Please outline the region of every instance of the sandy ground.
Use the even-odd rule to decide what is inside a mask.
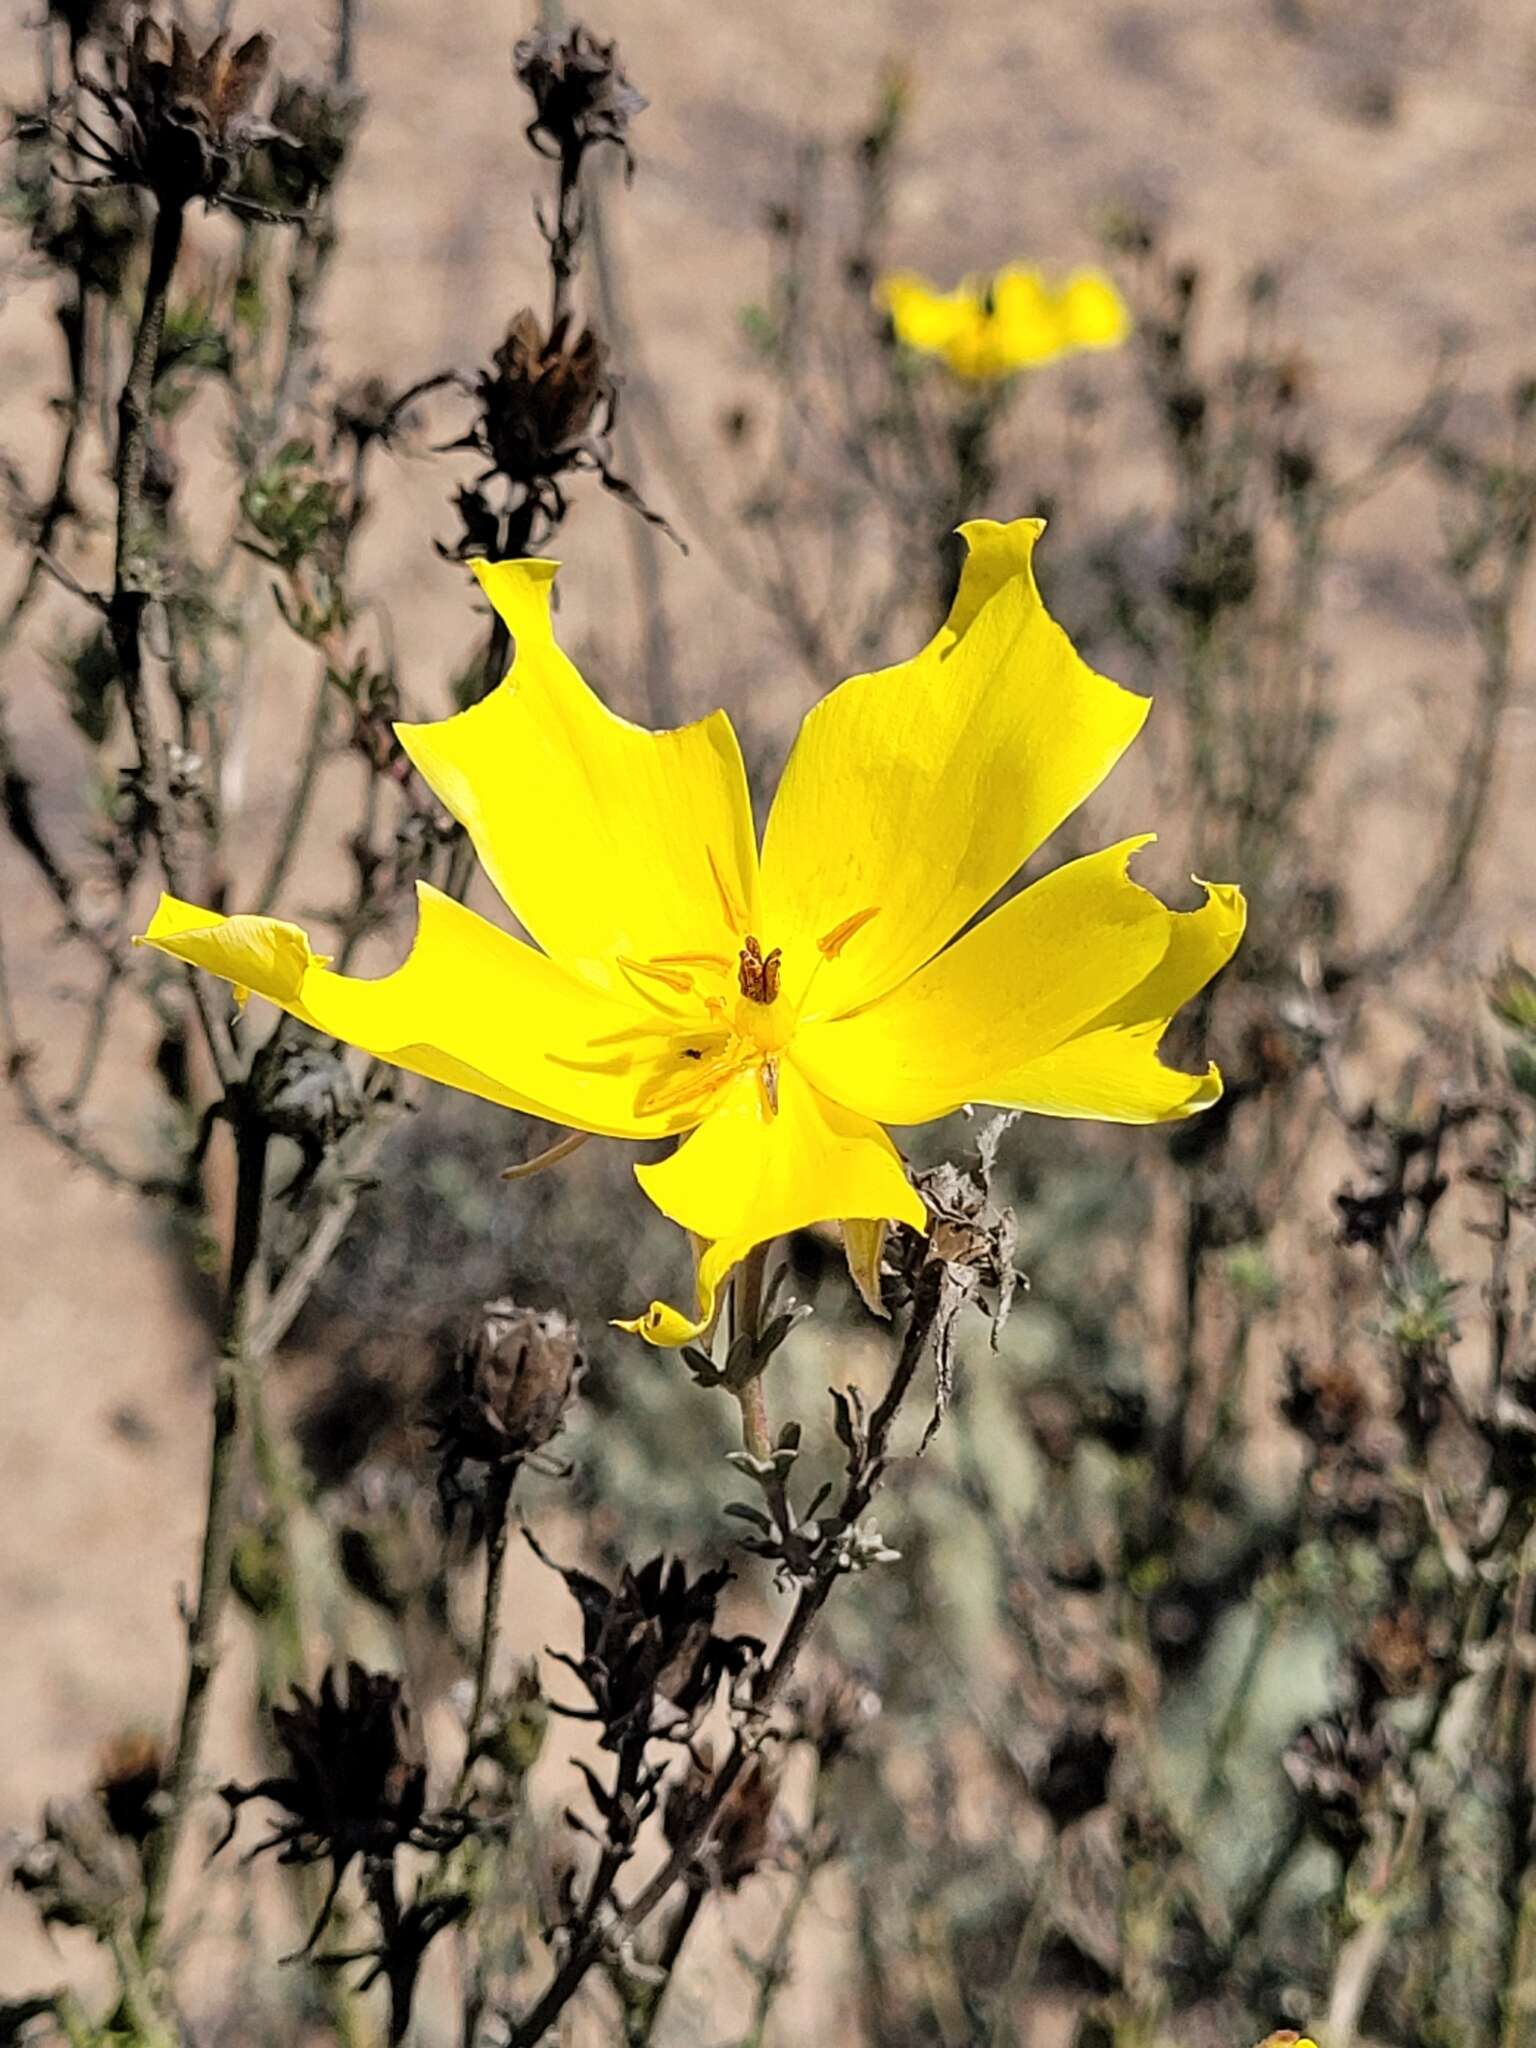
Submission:
[[[637,135],[642,171],[613,217],[647,361],[687,446],[707,451],[713,418],[742,385],[735,312],[762,287],[762,203],[785,184],[795,139],[817,124],[854,125],[880,59],[905,57],[918,80],[910,172],[899,190],[898,248],[940,275],[1026,253],[1065,263],[1093,254],[1090,220],[1105,202],[1129,196],[1165,208],[1177,238],[1230,283],[1260,258],[1284,266],[1289,308],[1344,448],[1363,451],[1423,386],[1426,362],[1447,331],[1467,342],[1472,387],[1497,395],[1524,363],[1536,307],[1536,201],[1529,184],[1529,103],[1536,81],[1536,6],[1520,0],[1167,0],[1167,4],[782,0],[612,4],[594,24],[618,36],[652,107]],[[193,1570],[203,1458],[203,1334],[144,1209],[68,1167],[0,1101],[0,1659],[9,1680],[0,1764],[0,1828],[30,1824],[42,1794],[80,1789],[100,1742],[127,1720],[167,1718],[178,1628],[173,1591]],[[538,253],[527,222],[532,179],[506,59],[522,8],[364,0],[359,66],[372,113],[343,207],[343,249],[323,309],[336,373],[376,371],[395,382],[484,354],[514,305],[537,290]],[[1333,593],[1337,647],[1348,668],[1346,746],[1368,800],[1354,823],[1367,889],[1392,896],[1416,847],[1413,797],[1439,774],[1459,710],[1441,678],[1464,652],[1444,609],[1421,604],[1415,574],[1434,538],[1367,522],[1353,577]],[[427,544],[446,529],[440,471],[401,464],[366,549],[367,576],[393,603],[407,674],[428,703],[474,633],[460,578]],[[742,670],[771,677],[785,664],[776,644],[698,552],[665,565],[685,702],[733,698]],[[1502,819],[1461,944],[1472,961],[1531,921],[1536,885],[1514,794],[1536,765],[1529,683],[1507,732]],[[0,444],[42,475],[41,397],[57,383],[55,340],[37,297],[17,291],[5,302]],[[52,946],[50,909],[6,842],[0,860],[7,938],[25,1026],[48,1048],[69,978]],[[14,723],[54,826],[67,838],[80,814],[79,763],[40,690],[47,629],[12,673]],[[615,515],[606,508],[573,524],[567,580],[574,629],[621,649],[630,629],[628,582],[614,571]],[[145,1137],[144,1046],[130,1035],[112,1045],[98,1128],[125,1148]],[[13,1993],[59,1973],[15,1903],[0,1897],[0,1986]],[[313,7],[275,0],[238,18],[276,30],[285,67],[324,58]],[[262,729],[276,744],[299,682],[274,661],[263,678]],[[0,37],[7,89],[31,60],[14,11]]]

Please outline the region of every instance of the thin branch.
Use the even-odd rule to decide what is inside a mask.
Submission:
[[[147,1967],[157,1952],[175,1859],[198,1788],[198,1770],[222,1622],[228,1595],[236,1526],[237,1486],[247,1407],[247,1379],[254,1366],[249,1344],[255,1291],[259,1283],[268,1134],[264,1123],[237,1109],[235,1128],[237,1163],[235,1211],[219,1358],[215,1372],[210,1459],[197,1604],[189,1620],[186,1680],[175,1751],[168,1774],[165,1818],[144,1849],[145,1896],[138,1934],[138,1951]]]

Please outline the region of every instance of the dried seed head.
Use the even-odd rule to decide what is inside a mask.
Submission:
[[[167,33],[151,16],[139,17],[130,40],[123,88],[93,88],[116,120],[119,133],[108,167],[120,181],[144,185],[166,205],[181,206],[198,197],[212,202],[228,189],[252,145],[271,134],[270,125],[253,114],[254,103],[269,69],[272,39],[257,33],[232,50],[227,35],[220,34],[199,54],[178,24]]]
[[[442,1499],[450,1512],[463,1496],[462,1478],[464,1466],[511,1467],[549,1442],[561,1429],[584,1365],[578,1327],[558,1311],[537,1312],[505,1298],[485,1303],[460,1348],[446,1395],[439,1402],[435,1418]]]
[[[610,142],[622,151],[627,169],[633,167],[628,138],[629,123],[648,104],[623,73],[614,40],[603,42],[579,24],[560,34],[542,30],[518,42],[513,53],[513,72],[534,100],[535,116],[526,131],[530,143],[544,155],[577,161],[587,148]]]
[[[482,412],[471,440],[499,475],[525,488],[557,476],[572,468],[593,437],[606,430],[614,389],[605,369],[606,351],[590,327],[574,333],[564,319],[546,336],[534,311],[524,308],[514,317],[489,369],[480,373],[474,386]]]

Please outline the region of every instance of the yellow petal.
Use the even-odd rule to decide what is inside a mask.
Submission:
[[[795,1053],[819,1090],[884,1123],[924,1123],[973,1100],[1012,1105],[1030,1065],[1102,1016],[1111,1004],[1145,982],[1166,955],[1180,919],[1126,874],[1127,860],[1153,836],[1142,835],[1057,869],[1015,897],[882,999],[848,1017],[803,1025],[795,1040]]]
[[[978,295],[964,284],[952,293],[940,292],[914,272],[894,272],[879,278],[875,290],[876,304],[889,314],[896,337],[905,345],[927,353],[944,353],[961,335],[974,326],[980,310]]]
[[[725,952],[733,962],[745,929],[755,929],[756,849],[747,785],[736,735],[723,711],[673,732],[654,733],[613,715],[593,693],[555,642],[550,613],[552,562],[474,563],[482,587],[513,635],[516,656],[506,680],[482,702],[444,722],[396,727],[403,748],[447,809],[465,826],[496,889],[543,949],[609,987],[620,986],[614,956]]]
[[[1162,960],[1143,981],[1062,1044],[1015,1075],[1010,1104],[1043,1114],[1134,1124],[1150,1124],[1186,1117],[1217,1102],[1222,1092],[1221,1074],[1213,1063],[1198,1075],[1165,1066],[1156,1050],[1177,1010],[1201,989],[1232,956],[1244,930],[1246,908],[1239,888],[1204,883],[1208,901],[1197,911],[1175,915],[1169,944]]]
[[[1131,333],[1131,318],[1124,301],[1112,281],[1102,273],[1094,270],[1084,270],[1073,274],[1062,290],[1059,301],[1065,345],[1072,348],[1107,348],[1121,345]]]
[[[1109,771],[1143,724],[1149,703],[1088,669],[1042,605],[1030,559],[1044,522],[1024,519],[1008,525],[976,520],[961,528],[970,551],[951,614],[929,645],[910,662],[843,683],[810,712],[801,728],[768,820],[763,859],[763,941],[784,948],[783,986],[797,1001],[815,972],[806,1015],[832,1016],[880,996],[928,960],[972,917]],[[816,943],[868,913],[834,958],[822,959]]]
[[[606,995],[436,890],[419,883],[419,926],[411,952],[400,968],[380,979],[355,979],[328,971],[299,926],[246,914],[229,918],[165,896],[141,942],[264,997],[306,1023],[389,1063],[512,1108],[591,1131],[622,1137],[658,1136],[693,1122],[697,1115],[638,1114],[635,1100],[653,1070],[644,1057],[655,1042],[655,1013]]]
[[[755,1245],[815,1222],[846,1218],[872,1222],[892,1217],[924,1229],[927,1214],[888,1137],[874,1123],[822,1098],[787,1057],[779,1067],[776,1112],[755,1069],[734,1082],[701,1126],[664,1162],[635,1169],[647,1194],[666,1215],[708,1242],[697,1267],[698,1313],[692,1318],[663,1303],[653,1303],[644,1316],[620,1325],[666,1348],[694,1340],[713,1322],[718,1289],[733,1266]]]
[[[1011,265],[998,273],[993,283],[993,311],[996,347],[1000,358],[1011,369],[1031,368],[1060,355],[1068,344],[1059,302],[1038,272]]]

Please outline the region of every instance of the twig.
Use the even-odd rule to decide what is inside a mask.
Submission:
[[[302,833],[319,769],[324,756],[331,711],[331,668],[328,656],[322,667],[300,764],[283,813],[282,821],[263,882],[255,895],[254,913],[268,915],[278,899]]]
[[[144,1847],[145,1895],[137,1946],[146,1967],[153,1961],[159,1941],[174,1862],[196,1792],[198,1768],[221,1624],[228,1595],[236,1521],[236,1481],[245,1428],[246,1378],[252,1366],[249,1342],[253,1296],[259,1277],[268,1132],[263,1122],[237,1109],[235,1127],[237,1166],[234,1222],[219,1359],[215,1374],[210,1461],[197,1603],[189,1622],[186,1682],[174,1756],[168,1773],[166,1817]]]
[[[477,1757],[482,1730],[493,1681],[496,1653],[499,1641],[501,1597],[508,1542],[509,1511],[515,1476],[514,1465],[493,1465],[487,1483],[485,1546],[486,1568],[472,1703],[467,1723],[464,1757],[448,1804],[455,1809],[463,1804]]]

